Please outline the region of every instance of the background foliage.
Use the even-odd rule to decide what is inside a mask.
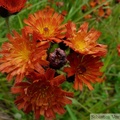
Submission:
[[[62,13],[63,10],[67,11],[67,16],[66,14],[64,23],[65,22],[69,20],[71,20],[75,22],[78,26],[79,27],[82,23],[86,21],[90,23],[90,28],[94,27],[102,33],[100,39],[99,37],[99,42],[108,45],[108,51],[107,56],[103,59],[102,59],[104,63],[104,68],[103,66],[102,70],[104,73],[103,77],[106,80],[102,83],[96,84],[94,86],[94,91],[89,91],[85,86],[83,91],[77,91],[73,90],[71,83],[66,83],[62,86],[69,91],[74,91],[75,94],[72,105],[66,106],[66,112],[67,113],[62,116],[57,115],[57,116],[56,120],[89,120],[89,117],[91,113],[120,113],[120,62],[120,58],[117,53],[117,46],[120,42],[120,3],[115,3],[115,0],[106,0],[106,2],[110,2],[110,6],[109,6],[112,11],[111,15],[106,19],[100,18],[99,15],[97,20],[95,15],[90,19],[84,19],[84,16],[91,13],[95,10],[104,5],[104,4],[99,5],[92,9],[90,9],[87,12],[83,13],[81,9],[84,4],[88,4],[89,0],[54,0],[55,1],[53,2],[49,2],[46,0],[28,0],[26,7],[19,13],[16,15],[10,17],[10,28],[11,30],[15,29],[19,32],[22,27],[24,26],[23,19],[28,17],[28,15],[43,8],[48,5],[49,6],[53,7],[57,12]],[[32,113],[28,115],[24,114],[22,111],[18,110],[14,104],[14,100],[15,96],[12,95],[10,91],[10,87],[12,86],[12,82],[7,82],[5,76],[6,75],[0,74],[0,115],[1,119],[5,120],[9,119],[18,120],[33,120],[34,118]],[[0,44],[2,44],[2,42],[7,41],[6,35],[8,32],[5,22],[4,18],[0,18]],[[61,2],[59,1],[63,2],[63,6],[56,6],[56,2]],[[44,120],[44,117],[41,117],[40,120]],[[53,0],[49,0],[49,1],[53,1]]]

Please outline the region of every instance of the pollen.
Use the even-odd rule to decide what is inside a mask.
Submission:
[[[78,34],[72,41],[72,44],[73,42],[75,49],[76,47],[76,50],[83,52],[84,52],[84,51],[87,46],[86,42],[82,37],[82,36]]]
[[[25,48],[24,50],[18,52],[18,57],[19,55],[21,59],[27,61],[28,61],[30,53],[30,51]]]
[[[48,38],[54,35],[54,27],[50,25],[46,26],[48,25],[44,25],[42,26],[40,25],[38,29],[39,29],[39,33],[43,35],[44,35],[44,37]]]
[[[86,72],[86,67],[82,65],[81,64],[78,68],[78,74],[82,74]]]
[[[30,55],[31,51],[30,50],[30,46],[26,44],[28,43],[23,41],[21,44],[15,46],[14,53],[16,53],[12,55],[15,57],[16,57],[21,60],[25,62],[28,62]]]
[[[48,32],[49,30],[46,26],[44,29],[45,32]]]

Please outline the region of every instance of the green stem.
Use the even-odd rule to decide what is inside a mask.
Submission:
[[[113,49],[111,53],[109,53],[109,54],[106,58],[105,62],[104,60],[104,65],[101,70],[103,72],[105,72],[108,67],[111,60],[116,51],[116,49],[114,49],[114,51]]]
[[[74,21],[77,22],[79,21],[87,15],[91,13],[95,10],[99,8],[105,4],[106,3],[111,1],[112,0],[108,0],[104,2],[90,10],[83,15]]]
[[[92,111],[88,110],[86,107],[76,100],[71,98],[73,104],[81,107],[85,110],[87,111],[85,112],[92,113]]]
[[[5,18],[7,28],[9,33],[10,33],[10,28],[9,21],[9,17]]]
[[[68,105],[66,105],[66,108],[68,112],[72,119],[73,120],[77,120],[76,116],[75,116]]]
[[[23,28],[23,25],[20,17],[19,14],[17,15],[20,26],[20,28]]]
[[[102,113],[106,111],[106,110],[110,110],[109,109],[114,107],[115,106],[119,105],[120,104],[120,100],[119,100],[114,103],[101,110],[96,113]]]
[[[120,100],[117,101],[110,105],[105,108],[104,108],[101,110],[94,112],[92,113],[97,113],[95,114],[100,113],[105,113],[105,111],[110,109],[120,104]],[[88,120],[90,116],[88,116],[88,113],[86,116],[88,117],[84,117],[84,120]],[[91,114],[89,114],[89,115],[90,115]]]

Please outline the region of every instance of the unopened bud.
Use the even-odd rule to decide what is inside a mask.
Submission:
[[[49,60],[50,64],[51,67],[55,69],[58,69],[62,67],[66,64],[67,60],[66,58],[66,54],[62,49],[58,48],[57,48],[53,51],[55,52],[50,53],[48,60]]]

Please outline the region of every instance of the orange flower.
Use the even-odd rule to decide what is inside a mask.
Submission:
[[[87,9],[87,5],[83,5],[82,8],[81,7],[83,14]]]
[[[33,14],[35,15],[30,15],[29,18],[24,20],[24,21],[28,26],[25,27],[25,28],[28,33],[34,33],[34,35],[36,38],[37,39],[41,41],[43,40],[47,40],[52,41],[52,40],[56,42],[61,42],[61,40],[60,39],[64,37],[65,27],[65,25],[62,25],[63,19],[63,15],[56,13],[53,9],[49,8],[46,8],[46,9],[39,11],[35,13]]]
[[[24,6],[26,2],[26,0],[17,0],[19,1],[15,0],[0,0],[0,14],[2,17],[6,17],[12,14],[14,14],[20,11]]]
[[[101,6],[98,11],[98,15],[101,17],[104,17],[105,15],[105,14],[104,10]]]
[[[103,4],[101,3],[107,2],[102,6],[100,7],[97,12],[98,16],[105,18],[109,17],[110,16],[112,11],[111,10],[109,4],[110,3],[105,1],[107,0],[100,0],[102,1],[98,0],[98,5]]]
[[[86,55],[86,56],[75,53],[73,53],[69,55],[68,58],[68,59],[70,63],[70,67],[66,67],[65,66],[64,71],[68,73],[68,77],[75,76],[74,87],[75,91],[76,90],[80,89],[81,90],[83,89],[83,85],[86,84],[89,89],[91,90],[94,88],[91,85],[91,83],[100,82],[103,80],[100,77],[102,76],[102,72],[100,72],[100,69],[103,65],[103,63],[101,62],[99,57],[94,57],[90,55]]]
[[[62,2],[56,2],[56,6],[61,7],[65,6],[64,5],[64,2],[60,1]]]
[[[84,14],[87,10],[88,12],[88,6],[87,5],[83,5],[82,7],[82,11]],[[84,16],[85,19],[89,19],[93,17],[92,16],[91,14],[88,14]]]
[[[98,1],[99,0],[91,0],[90,3],[89,3],[92,8],[93,8],[97,5]]]
[[[90,14],[84,16],[85,19],[89,19],[92,18],[92,15]]]
[[[99,5],[102,4],[104,5],[99,8],[95,10],[91,13],[87,15],[83,18],[88,19],[89,19],[93,17],[95,17],[97,18],[98,21],[100,16],[100,18],[108,18],[106,17],[110,16],[111,12],[112,12],[109,5],[109,2],[106,2],[106,0],[90,0],[89,5],[85,5],[82,7],[82,11],[83,13],[88,11],[89,9],[94,8]]]
[[[67,31],[67,35],[66,33],[67,38],[68,39],[64,40],[64,43],[72,49],[77,52],[83,54],[87,55],[88,54],[92,54],[98,56],[102,56],[106,55],[107,50],[106,49],[107,46],[105,45],[99,44],[96,42],[100,35],[100,32],[92,28],[88,33],[88,23],[84,23],[81,25],[79,30],[78,31],[77,33],[76,31],[75,24],[70,22],[66,25]]]
[[[118,54],[120,57],[120,43],[117,47]]]
[[[112,12],[113,11],[109,8],[105,10],[105,14],[104,18],[108,18],[111,14]]]
[[[44,115],[46,117],[44,118],[49,118],[51,119],[55,118],[55,113],[62,114],[66,113],[63,107],[67,104],[71,104],[72,102],[69,98],[69,97],[73,97],[73,93],[69,92],[67,92],[63,90],[59,87],[60,84],[64,82],[65,78],[63,75],[60,75],[56,77],[54,77],[55,73],[55,71],[51,69],[47,69],[45,74],[41,75],[38,72],[34,77],[33,75],[31,80],[29,76],[29,78],[30,82],[22,82],[15,84],[15,85],[12,89],[12,93],[17,94],[19,94],[15,102],[16,105],[17,103],[18,109],[23,109],[25,113],[28,113],[32,111],[36,114],[35,115],[36,119],[39,119],[40,115]]]
[[[31,69],[35,69],[35,70],[43,72],[45,70],[41,67],[38,66],[44,65],[48,65],[48,62],[42,57],[46,55],[46,51],[49,46],[49,43],[42,43],[38,45],[34,42],[36,41],[31,40],[28,35],[26,35],[24,30],[23,29],[21,37],[16,31],[13,32],[14,36],[13,37],[9,34],[8,36],[9,42],[3,43],[1,52],[0,52],[2,57],[0,59],[0,70],[2,73],[6,73],[8,74],[7,79],[9,82],[15,75],[16,77],[16,82],[20,82],[24,77],[26,75],[27,75],[29,70]]]

